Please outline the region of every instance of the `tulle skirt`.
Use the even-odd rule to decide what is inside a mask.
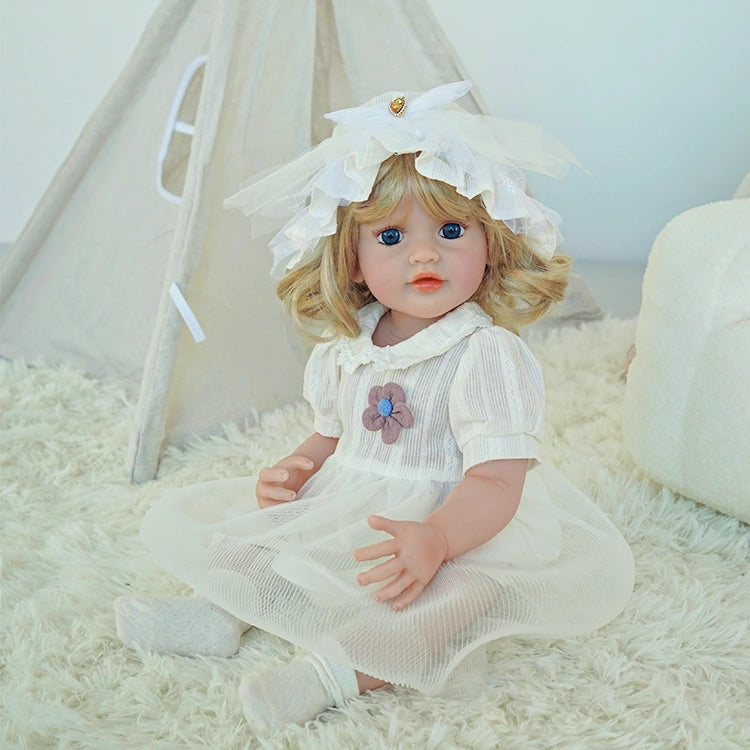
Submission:
[[[472,690],[481,678],[484,645],[506,636],[568,637],[594,630],[616,616],[627,602],[633,585],[633,561],[629,547],[612,523],[579,491],[550,466],[538,465],[528,473],[519,510],[507,527],[482,546],[443,565],[419,598],[399,613],[373,595],[384,583],[361,587],[355,577],[376,563],[354,561],[352,551],[391,537],[368,526],[366,518],[374,513],[398,520],[422,520],[442,503],[453,485],[438,482],[405,480],[362,472],[339,463],[334,454],[305,486],[296,501],[261,510],[256,506],[254,477],[219,480],[188,486],[159,499],[143,520],[142,539],[163,566],[198,592],[246,622],[367,675],[434,694]]]

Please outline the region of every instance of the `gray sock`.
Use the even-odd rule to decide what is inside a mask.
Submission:
[[[346,700],[359,694],[356,675],[353,669],[334,665],[321,657],[310,655],[301,660],[260,675],[243,678],[238,692],[246,719],[256,734],[265,734],[282,728],[291,723],[302,724],[315,718],[330,707],[343,705]]]
[[[131,647],[135,645],[161,653],[171,653],[189,656],[196,655],[231,656],[239,650],[241,636],[250,626],[203,597],[197,596],[183,598],[127,596],[117,598],[114,604],[117,632],[121,641]]]

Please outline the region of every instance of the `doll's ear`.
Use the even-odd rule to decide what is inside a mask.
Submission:
[[[364,283],[365,280],[358,261],[357,261],[354,269],[352,275],[352,281],[356,283]]]

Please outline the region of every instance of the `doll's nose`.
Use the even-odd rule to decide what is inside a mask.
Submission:
[[[416,239],[412,244],[410,248],[409,259],[411,264],[414,265],[425,263],[436,262],[439,258],[439,254],[435,245],[431,239],[426,238],[424,239]]]

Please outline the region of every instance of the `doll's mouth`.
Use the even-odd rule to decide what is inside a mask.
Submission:
[[[424,273],[418,273],[410,282],[411,286],[418,292],[431,292],[436,291],[442,287],[444,281],[438,274]]]

